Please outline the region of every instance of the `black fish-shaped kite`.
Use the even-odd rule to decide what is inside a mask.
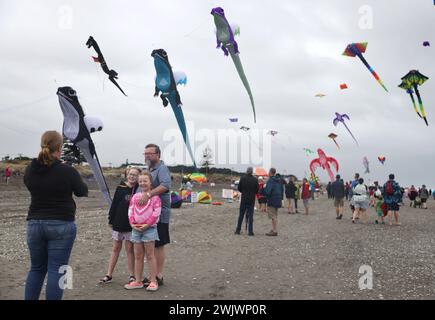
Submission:
[[[78,100],[76,91],[70,87],[66,86],[67,87],[59,87],[57,93],[59,99],[59,103],[64,117],[63,128],[63,135],[79,148],[83,154],[87,162],[90,166],[94,175],[96,181],[104,197],[111,206],[112,200],[101,167],[96,151],[95,146],[90,134],[97,131],[101,131],[103,126],[100,119],[93,117],[85,116],[84,112]]]
[[[102,53],[97,43],[94,38],[90,36],[86,43],[87,48],[93,47],[96,52],[97,52],[98,56],[96,57],[92,57],[94,61],[95,62],[100,63],[101,66],[104,72],[109,76],[109,80],[126,96],[127,96],[118,84],[115,79],[118,79],[118,73],[114,70],[113,69],[109,70],[109,69]]]

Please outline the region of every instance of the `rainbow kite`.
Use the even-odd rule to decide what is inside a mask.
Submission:
[[[349,44],[343,54],[343,55],[347,56],[352,57],[358,56],[360,59],[372,74],[381,86],[388,92],[388,89],[387,89],[378,75],[368,63],[363,56],[362,53],[365,53],[368,43],[366,42],[364,43],[355,43]]]

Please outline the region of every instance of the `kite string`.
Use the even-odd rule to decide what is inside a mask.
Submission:
[[[104,80],[105,80],[103,76],[102,76],[100,72],[101,72],[96,63],[95,62],[96,73],[97,71],[98,80],[102,82],[102,89],[104,93]]]
[[[206,22],[210,20],[210,18],[208,17],[204,19],[200,24],[201,25],[199,25],[191,31],[183,36],[184,37],[188,37],[195,32],[201,28]]]

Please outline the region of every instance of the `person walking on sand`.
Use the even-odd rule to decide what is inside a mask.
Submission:
[[[38,300],[47,275],[47,279],[45,292],[46,300],[61,300],[65,289],[69,284],[64,285],[62,278],[68,281],[69,277],[65,273],[71,272],[64,267],[69,265],[69,260],[77,232],[75,220],[76,205],[72,196],[73,194],[78,197],[88,197],[88,187],[83,181],[76,169],[60,161],[63,142],[63,136],[55,131],[46,131],[41,138],[41,150],[37,158],[32,160],[25,170],[24,182],[31,195],[31,201],[27,217],[27,243],[29,250],[31,264],[25,285],[25,300]]]
[[[255,203],[255,197],[259,190],[259,184],[257,178],[253,176],[253,167],[248,167],[246,175],[241,178],[238,187],[238,191],[242,194],[240,204],[239,212],[239,216],[236,229],[235,234],[240,234],[244,217],[246,216],[248,227],[248,236],[254,236],[253,227],[253,219]]]
[[[360,177],[359,173],[355,173],[354,180],[350,182],[350,189],[349,196],[351,200],[350,201],[350,206],[352,215],[351,219],[352,218],[353,220],[355,208],[353,201],[353,189],[358,185],[358,181]],[[356,219],[359,219],[359,217],[356,217]]]
[[[420,190],[419,195],[421,199],[422,207],[423,209],[427,209],[427,201],[429,197],[429,193],[425,185],[424,184]]]
[[[132,228],[131,240],[134,244],[134,250],[135,262],[134,266],[136,279],[142,279],[144,268],[144,258],[145,254],[149,269],[149,282],[146,288],[147,291],[157,291],[159,286],[157,280],[157,262],[154,254],[155,248],[155,241],[159,240],[157,225],[161,212],[161,201],[159,196],[155,195],[150,197],[144,205],[140,205],[140,201],[143,193],[149,193],[152,189],[152,176],[149,172],[140,174],[138,178],[140,193],[134,194],[130,202],[128,214],[129,221]],[[144,282],[136,280],[128,283],[123,287],[126,289],[136,289],[144,287]]]
[[[331,196],[334,200],[334,205],[336,209],[336,218],[337,220],[341,220],[343,216],[344,203],[345,191],[345,187],[340,175],[336,175],[336,181],[332,183],[330,187],[331,189]]]
[[[301,187],[299,183],[298,184],[295,177],[294,180],[295,178],[294,184],[295,182],[295,187],[296,187],[294,203],[295,203],[295,213],[297,214],[299,213],[298,208],[298,200],[300,199],[301,195]]]
[[[347,202],[349,200],[350,192],[350,183],[346,182],[345,187],[345,194]]]
[[[105,276],[100,280],[100,284],[112,283],[113,272],[117,263],[122,247],[123,241],[125,244],[125,249],[127,257],[127,261],[129,274],[129,282],[137,281],[134,275],[134,253],[133,244],[131,241],[131,236],[132,228],[131,228],[128,216],[128,210],[131,197],[136,193],[138,186],[138,177],[141,172],[139,168],[132,167],[127,170],[126,175],[126,181],[121,183],[116,189],[109,212],[109,226],[112,230],[112,240],[113,240],[111,256],[110,255],[108,270]]]
[[[267,199],[267,205],[268,215],[272,222],[272,230],[265,235],[268,236],[278,236],[277,226],[278,220],[278,209],[282,207],[283,189],[282,180],[278,177],[276,177],[276,169],[272,167],[269,171],[269,178],[265,188],[264,193]]]
[[[285,192],[286,198],[288,202],[288,214],[294,214],[295,212],[293,209],[292,201],[293,202],[295,201],[296,193],[297,189],[295,183],[295,177],[292,175],[290,178],[289,182],[285,185]]]
[[[389,175],[389,180],[384,184],[383,189],[383,195],[384,201],[387,206],[389,221],[390,226],[394,225],[393,224],[392,218],[394,214],[395,220],[395,225],[400,225],[399,220],[399,204],[401,195],[400,188],[399,184],[395,181],[395,177],[394,173]]]
[[[312,178],[312,180],[310,180],[309,184],[310,188],[310,192],[311,200],[315,200],[315,182]]]
[[[309,181],[305,178],[304,178],[302,183],[301,192],[301,199],[302,199],[305,210],[305,215],[308,215],[309,213],[309,200],[311,196],[310,185],[308,182]]]
[[[410,201],[410,207],[413,207],[415,203],[415,201],[418,195],[418,193],[414,185],[412,185],[408,192],[408,197]]]
[[[352,223],[355,223],[356,218],[362,216],[364,221],[363,222],[367,224],[368,222],[368,216],[367,211],[369,207],[369,204],[368,189],[366,185],[364,185],[364,179],[359,177],[358,184],[353,190],[353,194],[352,199],[354,206],[355,209],[353,214]]]
[[[10,178],[12,174],[12,172],[9,166],[6,166],[5,170],[4,171],[5,181],[6,185],[8,185]]]

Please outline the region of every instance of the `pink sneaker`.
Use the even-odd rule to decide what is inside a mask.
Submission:
[[[129,283],[125,285],[124,284],[124,288],[128,290],[136,289],[140,289],[144,287],[143,283],[142,282],[138,282],[134,281]]]
[[[148,291],[157,291],[159,286],[158,285],[156,282],[150,282],[150,283],[146,289]]]

